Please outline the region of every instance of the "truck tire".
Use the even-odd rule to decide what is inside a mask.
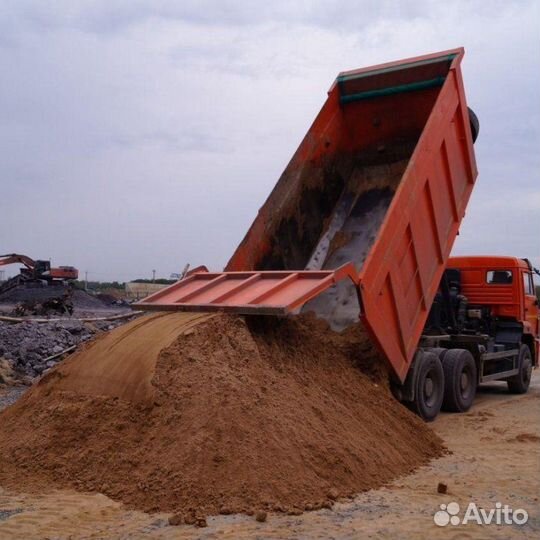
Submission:
[[[444,348],[440,347],[435,347],[431,348],[425,349],[427,352],[431,352],[435,354],[439,359],[442,362],[445,355],[448,351],[449,349]]]
[[[411,405],[413,411],[426,421],[433,421],[440,411],[444,392],[444,375],[441,363],[437,355],[431,352],[424,352],[419,358],[420,364],[417,369],[414,391],[414,400]]]
[[[527,392],[529,387],[532,371],[532,359],[530,350],[527,345],[521,345],[518,359],[519,373],[511,378],[507,379],[508,388],[511,393],[519,394],[523,394]]]
[[[470,352],[464,349],[451,349],[445,354],[442,362],[445,380],[444,398],[442,407],[444,411],[457,412],[465,412],[470,409],[476,395],[477,381],[477,370],[474,358]]]
[[[468,112],[470,124],[473,143],[475,142],[478,136],[480,127],[478,117],[470,107],[468,107]]]

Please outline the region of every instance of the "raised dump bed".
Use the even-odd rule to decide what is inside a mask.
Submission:
[[[198,281],[195,290],[182,281],[138,304],[143,309],[227,310],[255,314],[260,303],[260,313],[288,312],[304,304],[303,310],[314,310],[337,330],[362,319],[376,344],[388,359],[398,379],[405,380],[477,175],[473,146],[473,132],[479,128],[467,109],[460,69],[464,49],[457,49],[340,74],[331,88],[326,101],[301,144],[226,267],[226,271],[209,279],[189,277],[190,282]],[[221,299],[235,271],[251,284],[267,277],[265,271],[293,271],[302,278],[288,276],[285,285],[277,280],[273,286],[288,289],[285,296],[255,287],[252,297],[243,293],[241,302],[231,301],[231,293]],[[324,283],[307,287],[314,294],[306,294],[308,271],[317,272]],[[352,262],[354,273],[341,271],[332,279],[320,273],[336,270]],[[202,297],[195,292],[202,286]],[[233,286],[243,288],[237,280]]]

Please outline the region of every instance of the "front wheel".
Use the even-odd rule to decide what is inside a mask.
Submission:
[[[519,373],[507,380],[508,388],[511,393],[520,394],[525,394],[528,390],[532,373],[532,359],[530,350],[527,345],[521,345],[518,359]]]
[[[417,368],[417,375],[414,390],[414,400],[412,403],[412,409],[421,417],[427,421],[433,421],[440,411],[443,399],[444,389],[444,375],[442,365],[437,355],[431,352],[423,352],[418,360],[420,364]]]

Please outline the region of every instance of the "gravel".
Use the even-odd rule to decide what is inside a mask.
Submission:
[[[24,393],[29,387],[19,385],[17,386],[0,386],[0,411],[12,404],[16,402]]]
[[[0,321],[0,356],[9,361],[16,373],[20,376],[33,378],[40,375],[46,370],[52,368],[62,359],[62,355],[53,358],[49,358],[91,339],[99,332],[110,330],[126,322],[126,320],[110,321],[98,321],[90,323],[84,323],[77,320],[66,319],[61,321],[42,323],[27,321],[14,324]]]

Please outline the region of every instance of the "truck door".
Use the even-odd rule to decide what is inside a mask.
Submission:
[[[524,315],[525,321],[529,323],[531,332],[537,341],[540,337],[539,318],[540,312],[534,286],[532,273],[524,271],[522,274],[523,278],[524,294]]]

